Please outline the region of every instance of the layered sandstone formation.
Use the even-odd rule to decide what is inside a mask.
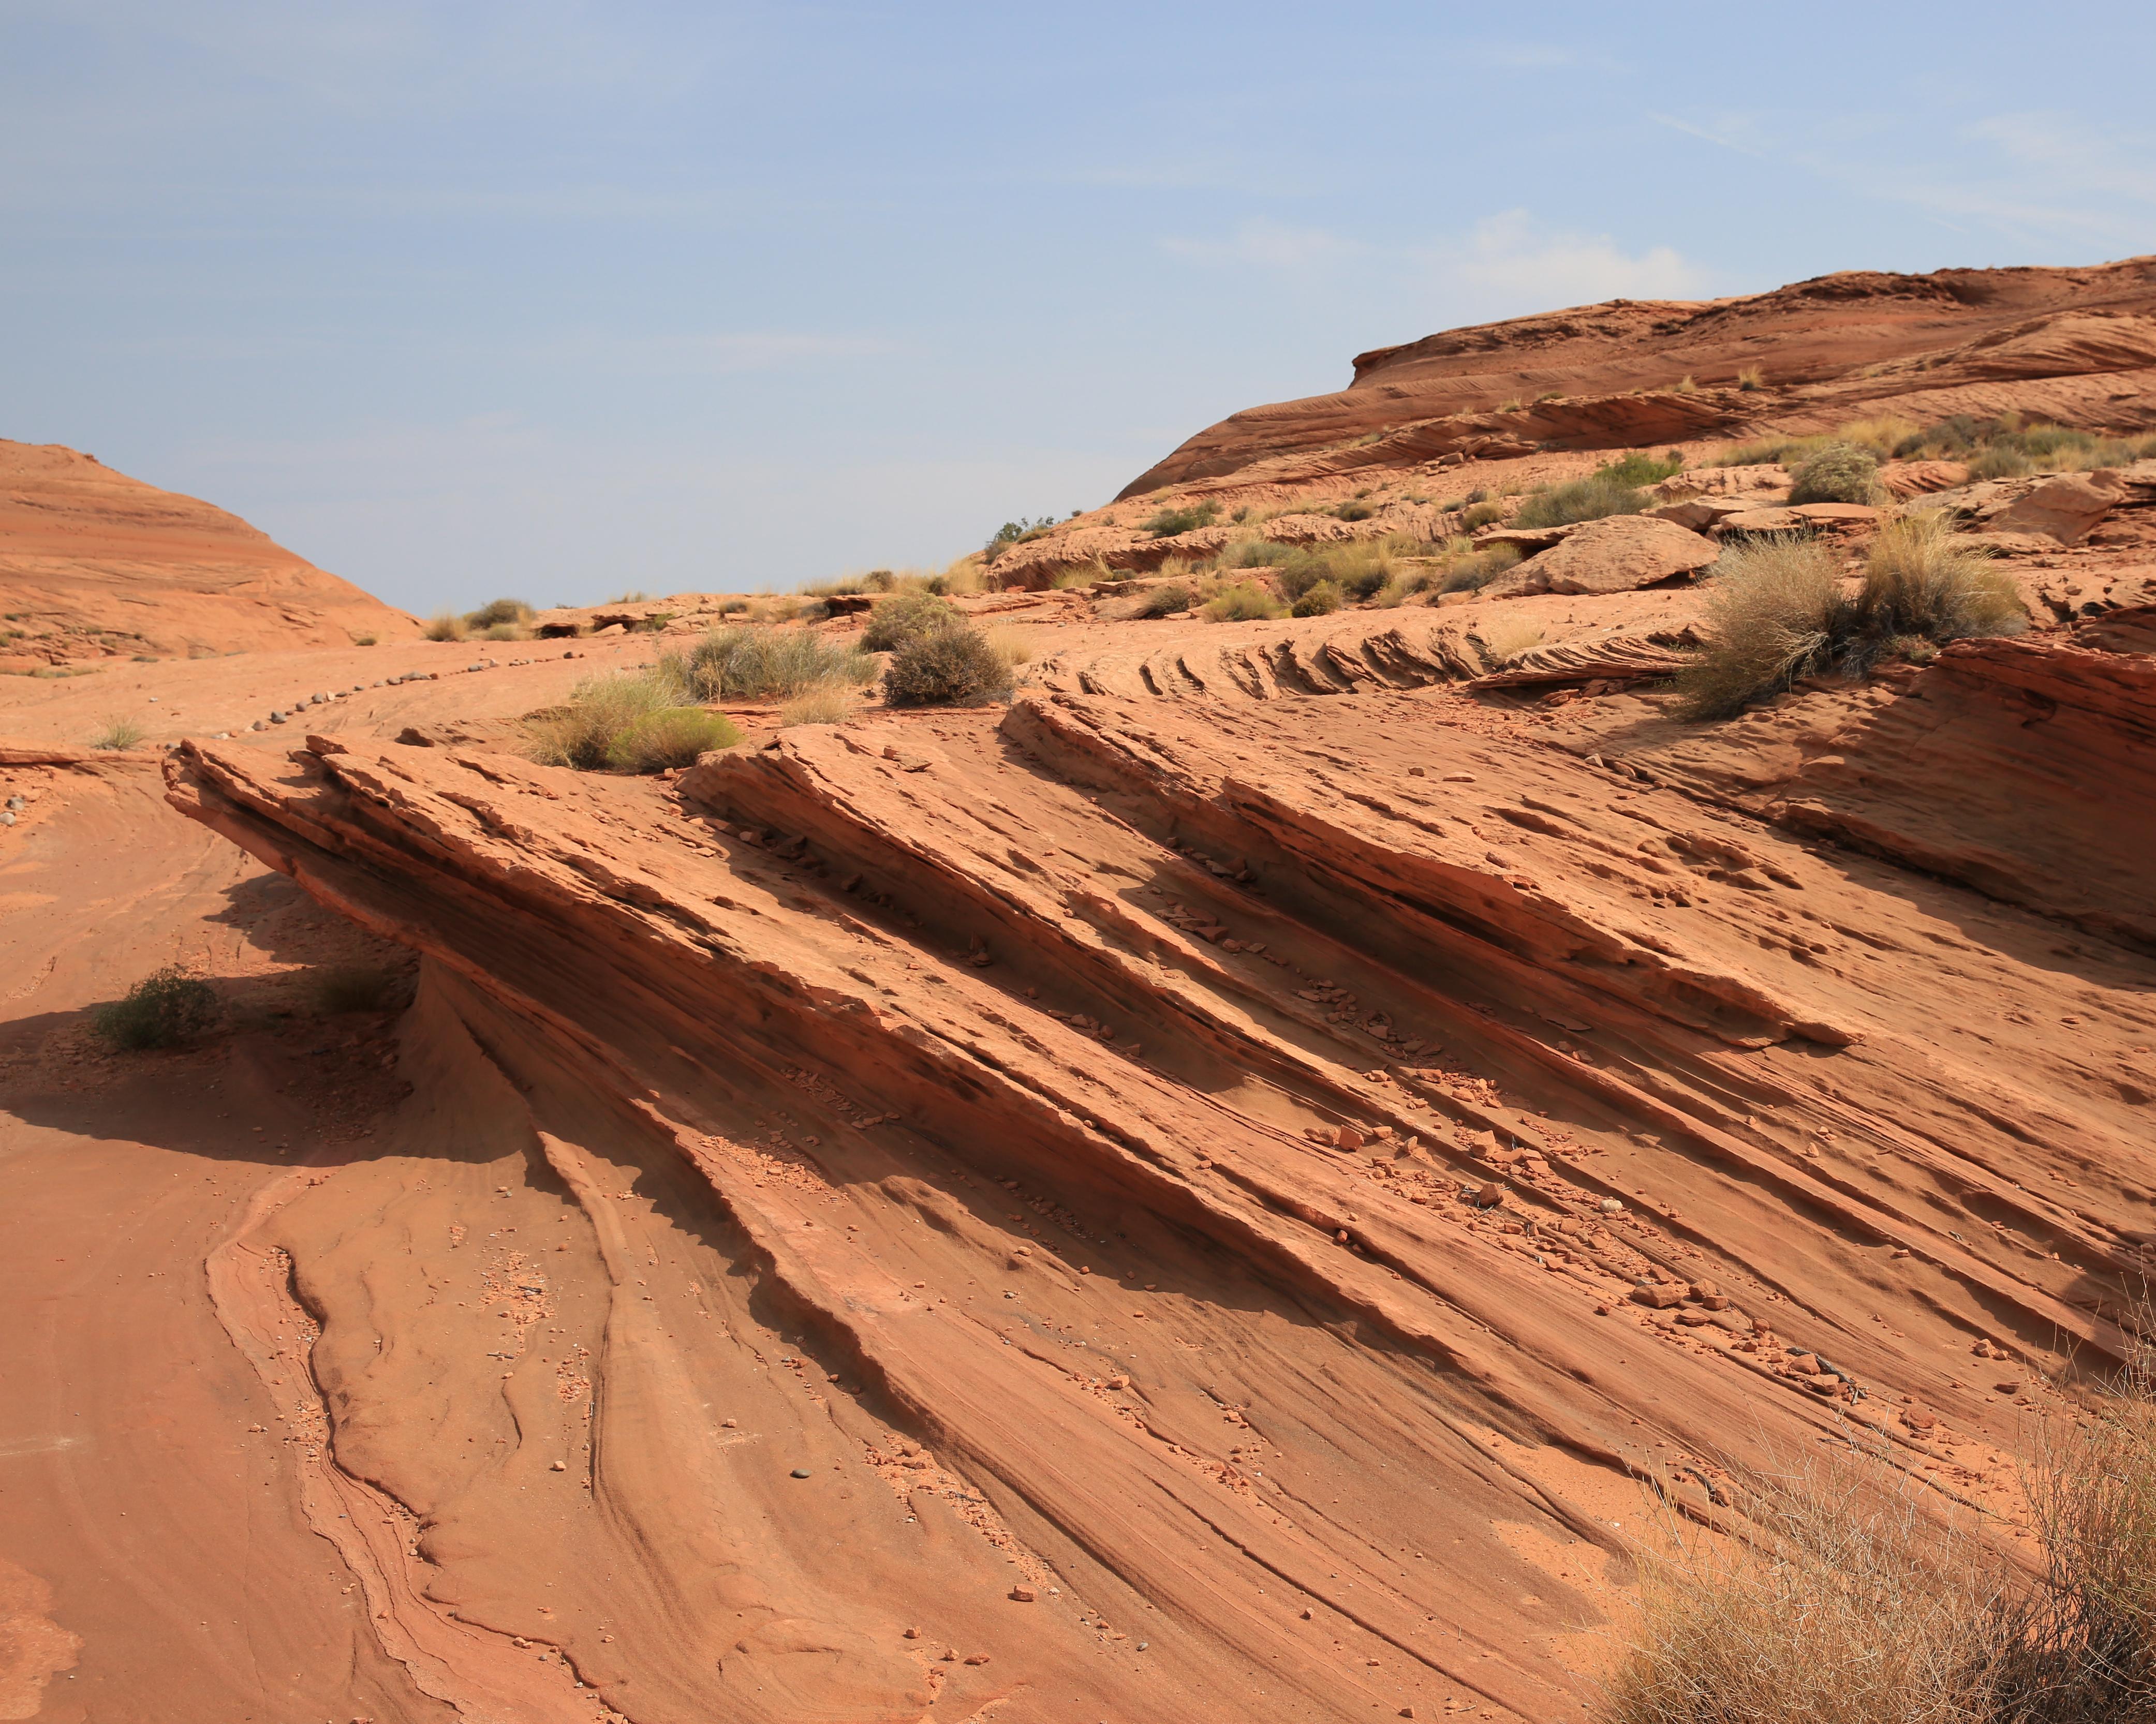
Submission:
[[[0,667],[20,671],[136,655],[198,657],[269,649],[349,646],[359,637],[389,641],[417,638],[418,624],[348,582],[320,570],[227,511],[132,480],[67,447],[0,442],[0,591],[6,593],[6,620],[0,634]]]

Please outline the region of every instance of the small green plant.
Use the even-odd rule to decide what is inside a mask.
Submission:
[[[1246,580],[1223,589],[1204,605],[1201,613],[1204,620],[1213,623],[1276,619],[1286,614],[1286,608],[1265,589]]]
[[[1513,518],[1512,526],[1522,528],[1544,528],[1619,515],[1640,513],[1650,500],[1641,490],[1599,472],[1587,477],[1539,490],[1527,497]]]
[[[947,599],[926,592],[904,593],[884,600],[873,609],[859,644],[865,652],[891,651],[935,628],[944,626],[960,614]]]
[[[1515,546],[1501,543],[1460,556],[1445,564],[1437,579],[1439,592],[1479,591],[1522,560],[1522,552]]]
[[[1300,618],[1330,614],[1337,611],[1344,602],[1344,596],[1339,586],[1328,577],[1316,582],[1295,600],[1291,608],[1291,615]]]
[[[1173,536],[1210,525],[1218,516],[1217,505],[1209,502],[1178,508],[1164,505],[1142,524],[1141,530],[1154,538]]]
[[[136,984],[121,1000],[101,1006],[93,1016],[95,1032],[115,1048],[131,1052],[171,1046],[191,1038],[206,1027],[216,1012],[216,994],[209,984],[182,966],[174,965],[160,970]]]
[[[310,988],[317,1008],[326,1013],[338,1014],[386,1011],[401,1002],[404,980],[394,968],[379,965],[346,964],[327,967],[313,973]]]
[[[144,727],[131,717],[116,716],[106,719],[102,727],[90,738],[90,746],[94,749],[110,752],[121,752],[133,749],[141,742],[146,734]]]
[[[1684,459],[1681,451],[1672,448],[1660,458],[1644,451],[1631,451],[1598,469],[1594,476],[1623,486],[1634,487],[1650,485],[1671,477],[1683,469]]]
[[[788,699],[811,686],[834,680],[863,685],[875,679],[875,659],[854,646],[828,644],[805,629],[746,626],[711,631],[685,651],[663,654],[656,670],[675,689],[696,702],[765,701]]]
[[[1011,664],[984,634],[961,619],[932,630],[905,643],[891,657],[883,677],[886,701],[893,706],[971,705],[1007,695],[1014,684]]]
[[[1036,520],[1019,519],[1004,523],[984,545],[983,553],[985,561],[992,564],[1014,546],[1031,541],[1045,536],[1060,524],[1055,518],[1044,516]]]
[[[705,752],[726,748],[741,741],[740,731],[726,717],[696,706],[660,708],[635,719],[608,741],[605,752],[606,766],[618,772],[640,774],[690,765]]]
[[[469,626],[462,615],[449,612],[441,612],[433,616],[425,626],[424,639],[436,642],[455,642],[465,640],[469,634]]]
[[[1885,495],[1877,480],[1878,461],[1870,451],[1849,442],[1835,440],[1810,453],[1793,472],[1789,502],[1793,505],[1822,503],[1866,504],[1882,501]]]

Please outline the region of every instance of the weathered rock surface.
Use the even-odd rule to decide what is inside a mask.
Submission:
[[[1559,542],[1523,562],[1484,589],[1491,598],[1543,593],[1575,595],[1630,592],[1689,577],[1713,563],[1720,552],[1715,543],[1676,522],[1647,515],[1625,515],[1588,521],[1574,526]]]

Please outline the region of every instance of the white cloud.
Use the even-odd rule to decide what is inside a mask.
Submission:
[[[1656,246],[1637,254],[1627,254],[1611,236],[1544,230],[1527,211],[1517,209],[1486,218],[1464,241],[1441,243],[1419,253],[1433,285],[1470,295],[1530,302],[1544,310],[1614,298],[1653,299],[1693,297],[1704,291],[1703,273],[1670,246]]]

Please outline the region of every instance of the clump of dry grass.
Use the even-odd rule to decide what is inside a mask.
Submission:
[[[1544,632],[1542,627],[1522,618],[1499,618],[1482,626],[1476,633],[1486,663],[1493,670],[1542,642]]]
[[[1815,503],[1874,504],[1885,501],[1885,494],[1877,480],[1878,459],[1870,450],[1837,439],[1811,452],[1794,469],[1789,501],[1793,505]]]
[[[2005,1660],[2000,1628],[2015,1620],[2016,1593],[2002,1564],[1955,1522],[1933,1518],[1917,1485],[1860,1450],[1833,1459],[1808,1459],[1740,1484],[1738,1500],[1756,1530],[1748,1541],[1711,1538],[1666,1516],[1661,1550],[1645,1559],[1639,1631],[1609,1688],[1604,1724],[1996,1724]]]
[[[727,747],[740,740],[739,731],[724,716],[680,704],[680,684],[663,670],[606,673],[579,681],[566,706],[534,716],[526,725],[527,751],[539,762],[587,770],[644,772],[690,764],[704,751]]]
[[[780,706],[778,726],[782,729],[805,725],[842,723],[855,715],[859,705],[860,691],[856,685],[836,680],[809,686]]]
[[[1287,614],[1287,608],[1264,587],[1246,580],[1223,588],[1204,606],[1201,613],[1205,621],[1214,623],[1276,619]]]
[[[1676,678],[1681,711],[1693,718],[1724,717],[1804,676],[1834,668],[1859,678],[1887,658],[1919,656],[1952,639],[2018,634],[2028,619],[2010,578],[1980,551],[1953,534],[1941,516],[1922,515],[1893,521],[1875,536],[1858,592],[1847,595],[1835,556],[1817,541],[1786,536],[1765,536],[1726,552],[1718,562],[1704,622],[1711,645]]]
[[[424,639],[436,642],[452,642],[463,641],[468,638],[470,629],[464,615],[449,612],[441,612],[433,616],[425,626]]]
[[[121,752],[133,749],[141,742],[146,734],[143,726],[133,718],[123,716],[115,716],[107,718],[90,740],[90,747],[99,751]]]
[[[711,630],[685,651],[664,654],[656,671],[689,698],[701,701],[764,701],[788,699],[813,686],[834,680],[862,685],[874,680],[877,668],[874,659],[854,646],[829,644],[805,629],[749,626]]]

